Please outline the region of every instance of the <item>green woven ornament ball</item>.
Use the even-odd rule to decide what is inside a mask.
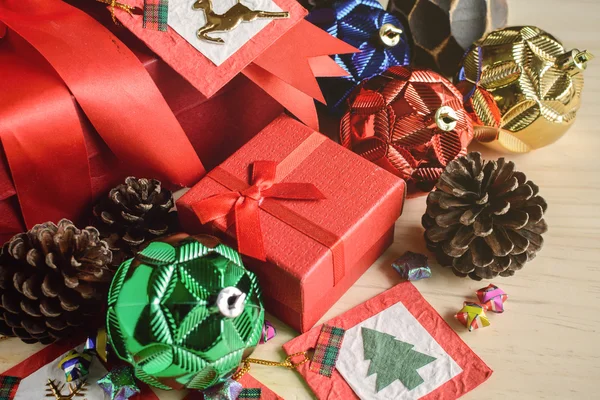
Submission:
[[[238,253],[210,236],[190,236],[182,234],[152,243],[134,258],[123,263],[118,270],[111,284],[108,303],[107,326],[110,341],[117,356],[133,365],[136,377],[148,384],[164,389],[193,389],[202,390],[224,381],[234,373],[242,360],[250,354],[260,339],[264,318],[264,311],[260,297],[260,290],[255,275],[245,269]]]

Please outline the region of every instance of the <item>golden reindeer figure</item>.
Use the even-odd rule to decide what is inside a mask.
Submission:
[[[197,36],[202,39],[217,43],[225,43],[221,38],[208,36],[208,33],[215,32],[225,32],[235,29],[240,23],[253,21],[260,18],[278,19],[285,18],[289,18],[289,12],[272,12],[256,10],[252,10],[238,1],[237,3],[223,14],[216,14],[213,10],[212,0],[196,0],[193,6],[194,10],[202,9],[206,17],[206,24],[197,31]]]
[[[68,384],[69,394],[65,395],[61,393],[65,385],[64,383],[56,384],[54,380],[48,379],[46,386],[48,386],[47,391],[46,397],[53,397],[57,400],[72,400],[76,397],[85,397],[87,389],[86,385],[87,383],[85,380],[77,385]]]

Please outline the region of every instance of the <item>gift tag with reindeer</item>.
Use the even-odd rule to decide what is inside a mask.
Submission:
[[[93,383],[102,377],[108,372],[98,359],[94,359],[90,365],[88,378],[79,382],[66,382],[65,372],[58,365],[68,350],[59,354],[56,358],[49,360],[38,369],[30,374],[22,378],[19,386],[14,398],[14,400],[48,399],[83,399],[84,397],[88,399],[104,399],[104,392],[98,385]],[[46,361],[35,355],[26,361],[31,365],[39,364],[39,360]],[[84,345],[80,345],[78,349],[80,352]]]
[[[210,97],[263,53],[291,29],[303,21],[307,12],[296,0],[120,0],[120,3],[129,8],[107,6],[117,21],[148,45],[148,47],[199,90],[204,96]]]
[[[316,77],[332,77],[347,76],[348,72],[336,63],[332,55],[358,52],[358,50],[304,19],[308,12],[295,0],[95,0],[105,3],[115,22],[124,26],[147,45],[158,56],[207,98],[213,96],[239,73],[252,81],[308,126],[318,131],[318,119],[314,100],[325,102]]]
[[[193,3],[189,0],[169,0],[168,23],[177,33],[216,65],[220,65],[269,24],[272,20],[289,18],[289,11],[285,11],[272,0],[197,0]]]
[[[78,378],[74,377],[68,382],[68,377],[60,366],[61,362],[73,348],[79,353],[83,352],[84,344],[76,340],[64,340],[47,346],[33,355],[0,375],[0,381],[3,382],[2,390],[7,388],[6,383],[16,382],[10,389],[7,399],[13,400],[36,400],[47,399],[66,400],[70,399],[79,400],[103,400],[107,398],[104,390],[98,385],[97,381],[106,375],[111,367],[106,365],[97,357],[93,357],[89,366],[89,373],[84,377]],[[159,400],[149,386],[138,382],[141,392],[136,396],[136,400]],[[9,341],[2,341],[2,346],[9,346]],[[0,389],[0,399],[5,399]]]

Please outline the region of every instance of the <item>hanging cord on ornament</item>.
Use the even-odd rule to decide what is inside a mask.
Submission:
[[[231,378],[235,380],[238,380],[250,371],[250,364],[255,364],[267,366],[277,367],[281,367],[289,369],[295,369],[304,364],[310,361],[305,351],[290,354],[283,362],[279,362],[257,359],[252,358],[248,358],[242,361],[242,366]],[[292,360],[292,359],[301,356],[305,357],[299,362],[295,363]]]
[[[117,19],[115,13],[115,9],[120,9],[132,16],[135,14],[143,14],[143,28],[157,31],[166,32],[168,29],[168,0],[145,0],[142,12],[139,7],[133,6],[114,0],[95,0],[98,2],[108,5],[113,22],[117,25],[121,25]]]
[[[133,15],[133,10],[135,10],[135,7],[119,2],[116,0],[96,0],[96,1],[101,3],[106,4],[109,6],[110,11],[113,22],[118,25],[119,24],[116,18],[115,13],[115,8],[120,9],[126,12],[131,15]]]

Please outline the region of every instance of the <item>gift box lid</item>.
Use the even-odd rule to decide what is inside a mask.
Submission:
[[[249,173],[255,161],[273,161],[277,163],[276,183],[311,183],[324,195],[324,199],[312,201],[277,199],[279,205],[290,211],[291,218],[278,218],[263,210],[258,212],[267,260],[299,283],[310,282],[318,287],[303,290],[303,295],[298,288],[282,289],[282,298],[278,300],[295,309],[299,309],[303,303],[301,297],[312,291],[317,296],[320,291],[335,286],[333,251],[313,237],[316,232],[307,232],[306,224],[316,231],[324,231],[337,238],[335,247],[345,262],[344,268],[351,268],[354,261],[359,260],[395,221],[401,213],[405,190],[404,181],[287,116],[281,115],[232,156],[205,177],[177,202],[183,226],[192,232],[202,230],[198,216],[188,210],[200,207],[203,200],[225,193],[231,193],[230,189],[218,181],[223,174],[235,177],[238,181],[249,182]],[[212,223],[220,230],[235,236],[235,229],[227,229],[227,223],[223,220]],[[311,279],[313,274],[319,276],[318,280]],[[305,225],[297,230],[297,224]]]

